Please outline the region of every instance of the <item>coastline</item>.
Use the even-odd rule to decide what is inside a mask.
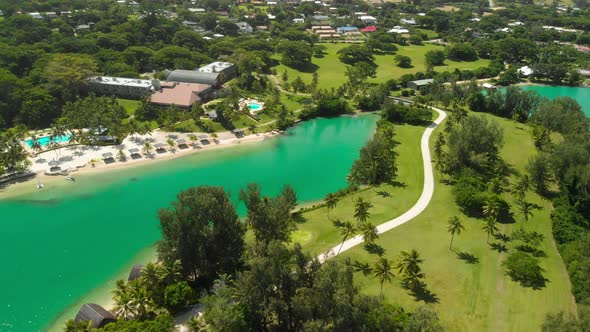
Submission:
[[[183,149],[177,148],[172,152],[168,150],[163,153],[153,152],[151,157],[146,157],[143,153],[141,158],[135,159],[128,157],[126,161],[119,161],[108,163],[101,161],[95,163],[95,167],[90,167],[90,160],[77,162],[79,165],[68,169],[70,176],[75,177],[80,176],[100,174],[106,172],[122,169],[131,169],[148,165],[158,164],[162,162],[196,154],[200,152],[235,147],[246,144],[258,143],[279,136],[282,132],[272,131],[274,132],[252,134],[241,137],[227,137],[211,143],[206,145],[200,145],[196,147],[189,146]],[[34,170],[36,175],[24,181],[17,181],[0,188],[0,199],[12,198],[32,193],[38,190],[36,187],[37,183],[41,183],[45,186],[51,186],[59,183],[63,184],[64,180],[64,175],[48,175],[38,168]],[[167,135],[171,133],[159,132],[160,136]],[[70,147],[64,147],[60,149],[70,149]],[[55,151],[48,151],[47,153],[52,153]]]

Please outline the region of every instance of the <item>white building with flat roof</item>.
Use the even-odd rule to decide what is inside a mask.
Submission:
[[[115,77],[101,76],[89,77],[89,91],[100,95],[113,95],[118,97],[136,99],[140,99],[156,90],[160,88],[160,81],[156,80],[149,80]]]

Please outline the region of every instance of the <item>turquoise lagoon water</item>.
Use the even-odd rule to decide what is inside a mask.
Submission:
[[[53,137],[53,140],[50,136],[46,136],[38,138],[35,140],[43,147],[45,147],[51,143],[63,143],[69,141],[71,135],[67,134],[66,135]],[[30,147],[32,147],[33,140],[29,139],[24,142]]]
[[[345,177],[353,161],[375,128],[376,115],[311,120],[292,128],[283,136],[256,144],[203,152],[173,160],[153,163],[131,169],[114,170],[94,175],[79,175],[76,182],[65,181],[47,184],[44,190],[0,200],[0,261],[3,267],[0,276],[0,331],[32,331],[43,330],[63,311],[77,310],[77,301],[97,288],[112,283],[114,277],[132,263],[136,255],[152,245],[160,237],[156,215],[158,208],[167,207],[179,191],[197,185],[211,185],[222,186],[231,193],[232,200],[237,204],[238,191],[252,181],[259,183],[265,194],[275,194],[287,183],[296,189],[300,203],[322,199],[328,193],[346,186]],[[244,213],[244,207],[239,205],[240,215]]]
[[[559,97],[570,97],[578,101],[587,116],[590,117],[590,87],[571,87],[549,86],[523,86],[523,89],[530,91],[537,91],[541,95],[546,97],[552,99]]]

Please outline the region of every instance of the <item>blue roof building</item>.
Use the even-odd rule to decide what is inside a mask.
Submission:
[[[358,31],[358,29],[357,27],[349,26],[345,26],[343,27],[339,27],[337,28],[337,32],[340,33],[351,32]]]

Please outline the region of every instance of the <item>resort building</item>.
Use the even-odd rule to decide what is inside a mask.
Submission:
[[[434,79],[421,79],[423,80],[419,80],[411,81],[407,83],[407,87],[415,90],[419,90],[421,88],[430,84],[434,83]]]
[[[388,33],[404,34],[408,34],[411,32],[406,28],[404,28],[400,26],[393,26],[395,27],[389,30],[388,29]]]
[[[182,108],[189,108],[196,102],[203,100],[208,100],[217,97],[217,90],[213,89],[213,86],[208,84],[170,82],[161,82],[161,89],[154,92],[150,99],[151,103],[166,107],[169,106],[174,106]]]
[[[416,20],[412,18],[408,19],[402,18],[401,20],[400,18],[400,23],[406,25],[415,25],[417,24]]]
[[[166,79],[167,81],[178,82],[191,83],[206,84],[214,86],[221,85],[236,76],[236,68],[232,63],[226,62],[213,62],[194,71],[190,70],[175,70],[168,73]]]
[[[92,303],[84,304],[78,312],[74,319],[75,322],[88,321],[92,322],[93,328],[101,328],[108,324],[116,321],[115,316],[101,306],[97,304]]]
[[[236,24],[238,27],[238,32],[241,33],[246,34],[250,34],[254,32],[253,28],[249,23],[245,22],[237,22]]]
[[[345,26],[343,27],[339,27],[336,29],[338,33],[355,32],[357,32],[359,29],[357,27],[349,26]]]
[[[148,95],[154,91],[160,88],[160,81],[156,80],[148,80],[114,77],[100,76],[90,77],[88,87],[89,91],[99,95],[111,95],[123,98],[136,99],[140,99]]]

